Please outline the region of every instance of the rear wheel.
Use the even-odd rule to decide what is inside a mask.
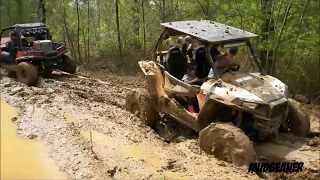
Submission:
[[[66,72],[72,74],[76,73],[76,69],[77,67],[75,59],[72,58],[67,55],[62,55],[63,66],[61,70]]]
[[[155,125],[155,124],[160,118],[159,114],[155,109],[155,105],[156,105],[151,99],[148,92],[144,89],[135,89],[127,94],[126,96],[125,105],[125,109],[130,112],[138,116],[143,122],[145,124],[151,127]]]
[[[53,69],[54,68],[45,68],[43,72],[43,75],[46,77],[50,77],[52,75]]]
[[[199,136],[198,143],[201,149],[208,154],[213,155],[217,158],[234,164],[238,166],[247,165],[257,160],[257,156],[249,139],[242,130],[230,123],[213,123],[200,131]]]
[[[32,64],[28,62],[22,62],[18,64],[16,74],[19,81],[29,86],[34,85],[35,85],[38,79],[38,73],[36,67]]]

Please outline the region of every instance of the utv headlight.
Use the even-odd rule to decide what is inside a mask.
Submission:
[[[249,102],[243,102],[242,106],[246,108],[252,109],[256,109],[258,106],[258,104]]]

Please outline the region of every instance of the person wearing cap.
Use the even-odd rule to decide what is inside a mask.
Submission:
[[[186,44],[185,38],[181,37],[179,37],[176,42],[178,45],[182,54],[187,58],[187,42]]]
[[[193,56],[193,53],[194,43],[191,37],[190,36],[186,36],[185,38],[185,42],[189,44],[187,49],[187,53],[186,53],[190,60]]]
[[[169,48],[173,47],[174,45],[174,44],[171,38],[168,37],[165,41],[165,44],[169,46]]]

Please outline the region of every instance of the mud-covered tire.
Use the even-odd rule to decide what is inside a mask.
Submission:
[[[200,131],[199,136],[198,143],[201,149],[208,154],[213,155],[218,159],[226,161],[234,164],[238,166],[247,165],[253,162],[256,162],[257,158],[256,154],[251,143],[249,139],[242,130],[230,123],[213,123]]]
[[[19,81],[29,86],[34,85],[35,85],[38,79],[38,72],[35,66],[32,64],[28,62],[22,62],[18,64],[17,67],[16,73],[18,80]]]
[[[64,68],[60,69],[66,72],[71,74],[75,74],[76,73],[77,65],[75,59],[72,58],[67,55],[63,55],[62,57],[63,63],[63,67]]]
[[[126,96],[125,103],[125,109],[139,117],[143,122],[145,124],[151,127],[153,127],[155,124],[160,118],[159,114],[155,109],[155,102],[152,102],[148,92],[144,89],[135,89],[135,90],[128,92]]]
[[[288,120],[287,122],[289,126],[290,130],[291,133],[297,136],[303,137],[307,137],[310,131],[310,127],[311,125],[309,117],[304,113],[299,102],[289,98],[288,101],[289,107]]]

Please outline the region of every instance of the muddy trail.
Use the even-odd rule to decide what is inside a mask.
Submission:
[[[256,174],[247,173],[248,167],[238,167],[215,158],[202,152],[197,145],[197,134],[190,130],[177,124],[170,119],[162,118],[167,123],[160,123],[155,130],[143,125],[138,118],[123,109],[126,93],[132,88],[144,88],[145,84],[142,77],[126,77],[114,75],[104,76],[100,74],[96,75],[85,73],[80,76],[63,75],[58,73],[51,78],[41,79],[38,87],[28,87],[5,75],[1,75],[1,98],[19,111],[18,117],[11,120],[17,127],[18,135],[40,141],[51,149],[49,154],[61,171],[67,175],[69,179],[186,179],[260,179]],[[279,144],[269,142],[256,145],[256,150],[259,154],[261,161],[303,161],[306,167],[304,173],[292,174],[269,174],[268,176],[274,179],[319,179],[319,158],[320,148],[317,137],[300,138],[287,134],[281,134]],[[315,116],[313,120],[314,128],[318,130],[319,118]],[[93,79],[94,76],[102,80]]]

